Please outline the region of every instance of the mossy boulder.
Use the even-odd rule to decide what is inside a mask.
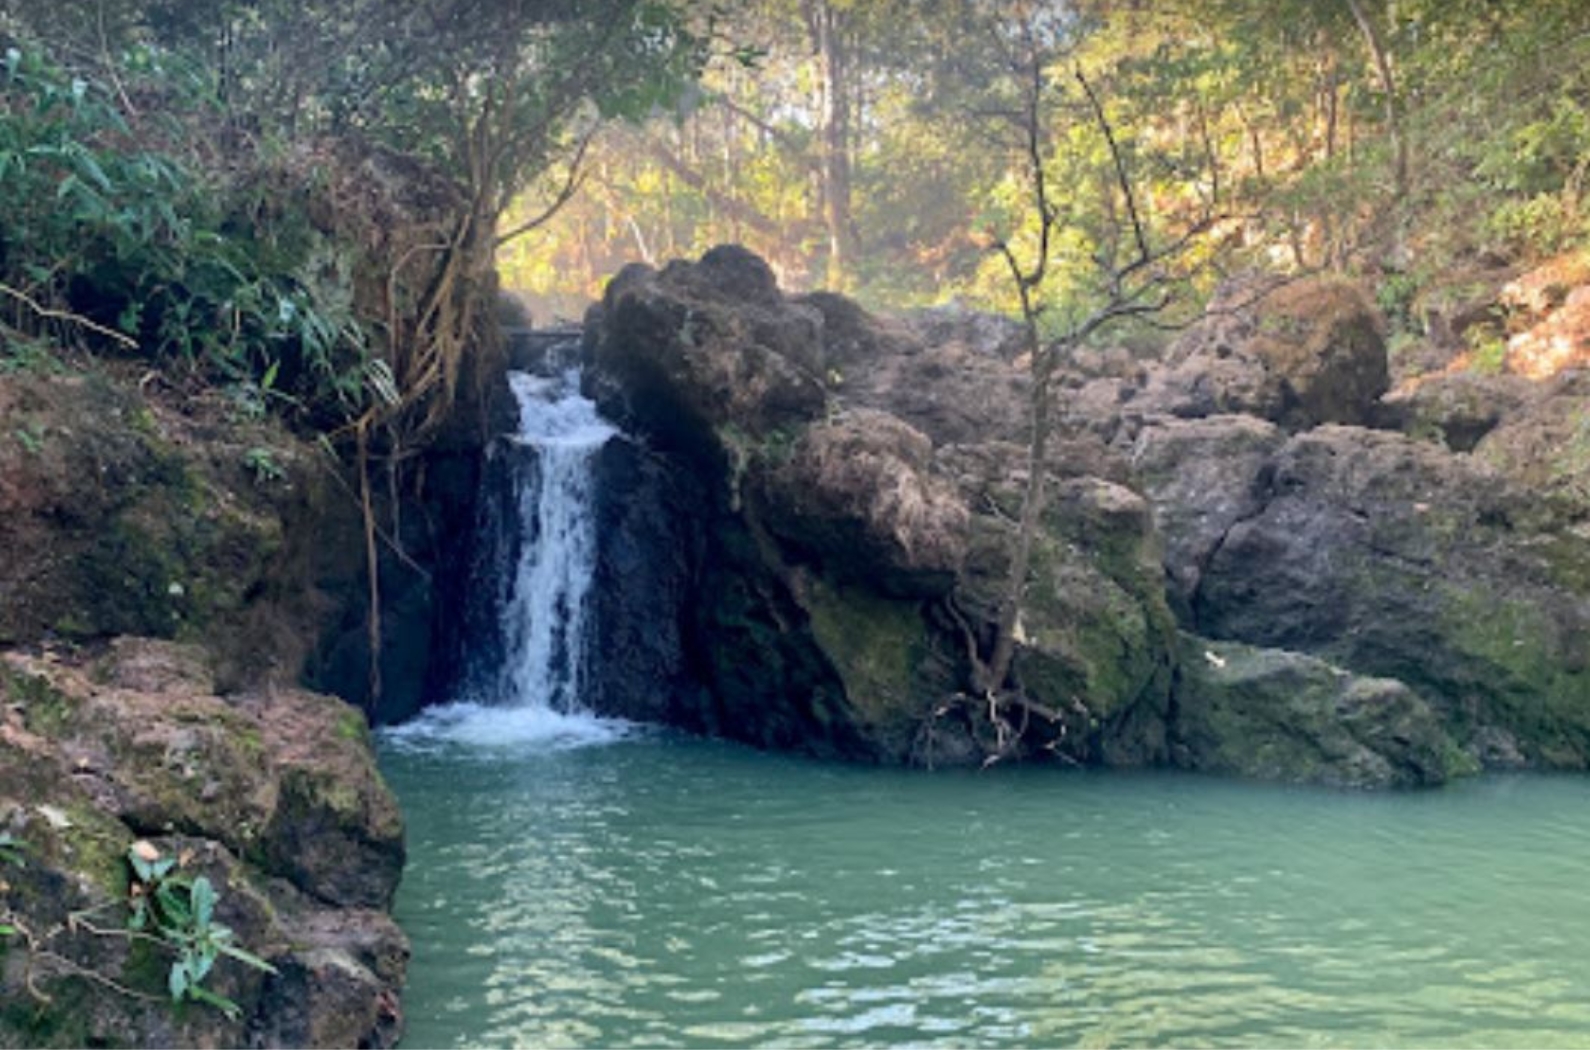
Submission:
[[[1398,680],[1355,675],[1312,656],[1184,635],[1174,698],[1171,754],[1176,764],[1194,770],[1272,780],[1357,788],[1428,786],[1478,769],[1478,763],[1458,747],[1434,707]]]
[[[1584,769],[1590,761],[1590,541],[1579,515],[1554,496],[1520,485],[1482,462],[1403,435],[1348,427],[1325,427],[1292,438],[1267,466],[1261,509],[1234,523],[1209,557],[1191,607],[1196,631],[1209,636],[1311,653],[1356,671],[1400,679],[1434,705],[1458,741],[1487,763]]]
[[[1014,672],[1024,695],[1043,709],[1032,742],[1074,761],[1138,766],[1162,761],[1165,754],[1164,719],[1168,707],[1175,648],[1175,622],[1166,601],[1159,539],[1147,501],[1127,488],[1099,478],[1053,478],[1042,529],[1036,539],[1017,634]],[[956,600],[975,624],[992,624],[1006,583],[1020,498],[1018,476],[985,460],[962,457],[959,462],[995,468],[988,473],[960,475],[971,506],[988,508],[973,518],[971,551]]]
[[[0,827],[19,841],[22,865],[0,865],[0,905],[18,934],[8,939],[0,991],[0,1045],[392,1045],[401,1026],[398,1000],[407,954],[407,942],[387,914],[403,858],[402,829],[395,804],[376,772],[365,733],[347,729],[363,716],[336,699],[283,689],[220,700],[203,651],[152,639],[118,639],[100,655],[0,653],[0,682],[7,702],[0,729]],[[235,1018],[202,1003],[171,1003],[165,983],[173,955],[163,944],[128,936],[130,873],[126,851],[138,840],[178,862],[181,874],[207,877],[221,894],[215,920],[234,929],[238,943],[276,967],[272,975],[222,959],[206,986],[238,1003]]]

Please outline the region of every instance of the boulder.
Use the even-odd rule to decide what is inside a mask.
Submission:
[[[1142,420],[1156,416],[1195,418],[1225,414],[1249,414],[1274,422],[1293,432],[1328,423],[1366,424],[1374,420],[1377,400],[1389,389],[1389,375],[1381,317],[1357,287],[1334,279],[1306,278],[1268,287],[1248,282],[1228,286],[1211,301],[1206,316],[1170,345],[1160,366],[1140,369],[1135,375],[1085,380],[1067,403],[1067,414],[1111,438],[1124,427],[1126,440],[1133,438]]]
[[[119,638],[98,658],[12,652],[0,654],[0,680],[7,705],[0,726],[0,826],[14,838],[21,863],[0,872],[5,921],[16,929],[0,983],[0,1043],[7,1045],[393,1045],[401,1029],[399,997],[409,947],[387,913],[404,860],[402,828],[396,805],[375,769],[363,714],[336,699],[284,688],[219,699],[204,651],[151,639]],[[220,893],[214,920],[232,928],[238,945],[269,962],[275,973],[261,972],[222,957],[204,985],[237,1003],[235,1015],[199,1002],[177,1008],[169,999],[167,973],[175,956],[168,948],[126,936],[131,873],[126,852],[141,839],[141,850],[174,859],[184,877],[206,876]]]
[[[1285,433],[1272,424],[1251,416],[1220,415],[1188,420],[1158,417],[1141,429],[1132,447],[1132,466],[1154,509],[1155,521],[1165,543],[1164,561],[1170,602],[1182,620],[1187,620],[1207,562],[1234,524],[1259,512],[1266,502],[1266,469],[1273,455],[1285,441]]]
[[[1439,443],[1456,452],[1471,452],[1479,442],[1536,395],[1531,383],[1518,377],[1456,372],[1429,377],[1390,392],[1382,401],[1381,422],[1414,437]]]
[[[1475,445],[1475,456],[1512,480],[1561,506],[1565,515],[1582,520],[1590,519],[1590,371],[1566,373],[1548,383],[1523,406],[1509,413]]]
[[[929,597],[949,592],[967,552],[968,511],[948,482],[933,474],[932,446],[923,434],[889,414],[867,409],[853,409],[806,429],[783,461],[770,465],[762,479],[768,528],[788,544],[813,557],[848,580],[860,581],[891,595]]]
[[[587,353],[594,367],[588,383],[603,414],[643,431],[666,446],[694,453],[714,449],[725,436],[741,435],[756,441],[823,417],[828,400],[822,379],[821,313],[782,299],[764,262],[740,248],[716,248],[696,264],[675,261],[661,271],[636,263],[616,275],[587,321]]]
[[[849,405],[887,411],[923,433],[936,445],[1001,440],[1026,440],[1030,381],[1026,368],[1015,360],[1015,344],[1021,337],[1008,320],[965,311],[926,311],[901,320],[872,315],[847,298],[830,293],[814,293],[799,300],[822,312],[825,371],[833,392]]]
[[[1040,716],[1029,723],[1029,746],[1080,763],[1143,766],[1165,758],[1164,724],[1174,657],[1174,621],[1165,601],[1160,547],[1148,503],[1135,492],[1101,478],[1053,478],[1042,529],[1034,545],[1018,632],[1013,674]],[[962,475],[968,501],[975,509],[967,565],[954,602],[984,633],[994,621],[1007,581],[1023,477],[1006,466],[1003,472],[984,476]]]
[[[1193,770],[1271,780],[1356,788],[1424,786],[1443,783],[1448,777],[1477,769],[1477,764],[1460,750],[1431,706],[1399,680],[1358,676],[1322,660],[1299,653],[1184,636],[1175,690],[1171,753],[1175,764]]]
[[[1532,764],[1582,769],[1590,754],[1590,534],[1559,507],[1473,459],[1393,433],[1330,425],[1294,437],[1274,455],[1260,510],[1235,522],[1206,561],[1190,610],[1199,633],[1269,647],[1306,651],[1360,672],[1400,679],[1434,704],[1460,742],[1493,762],[1514,751]]]

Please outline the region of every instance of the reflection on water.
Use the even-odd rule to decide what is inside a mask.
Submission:
[[[415,946],[406,1001],[410,1045],[602,1046],[1116,1045],[1590,1045],[1590,780],[1495,777],[1432,793],[1371,796],[1266,787],[1171,775],[1063,774],[1041,769],[930,775],[819,764],[709,743],[633,733],[592,747],[497,746],[385,741],[382,763],[408,814],[410,860],[397,911]]]

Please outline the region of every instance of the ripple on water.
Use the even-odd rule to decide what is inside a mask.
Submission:
[[[618,733],[607,746],[474,750],[383,738],[383,764],[410,817],[410,862],[397,907],[415,949],[405,1006],[414,1045],[878,1046],[1051,1045],[1590,1045],[1590,908],[1590,830],[1582,819],[1590,783],[1551,779],[1485,781],[1434,794],[1377,796],[1271,789],[1173,776],[920,776],[828,766],[693,741]]]

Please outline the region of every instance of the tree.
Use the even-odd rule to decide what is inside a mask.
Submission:
[[[1134,179],[1125,149],[1093,83],[1078,65],[1071,69],[1073,133],[1088,125],[1101,143],[1103,207],[1090,219],[1084,209],[1057,199],[1050,142],[1053,104],[1060,74],[1070,56],[1069,25],[1048,18],[1042,8],[1024,5],[989,29],[1007,53],[1008,82],[1015,106],[1004,113],[1018,139],[1024,170],[1030,231],[1034,234],[1024,248],[1008,236],[994,238],[991,248],[1004,263],[1020,309],[1031,376],[1029,399],[1030,434],[1026,454],[1026,477],[1018,520],[1008,554],[1008,569],[986,658],[973,645],[971,687],[1000,731],[1001,751],[1013,743],[1003,709],[1031,707],[1012,674],[1032,556],[1046,505],[1055,375],[1060,364],[1096,335],[1124,319],[1157,317],[1173,304],[1176,286],[1185,275],[1177,270],[1191,249],[1216,223],[1208,207],[1193,221],[1169,236],[1156,229],[1141,187]],[[1045,339],[1042,320],[1051,305],[1043,296],[1053,275],[1060,239],[1080,233],[1089,249],[1092,283],[1089,294],[1077,296],[1075,281],[1053,337]]]

